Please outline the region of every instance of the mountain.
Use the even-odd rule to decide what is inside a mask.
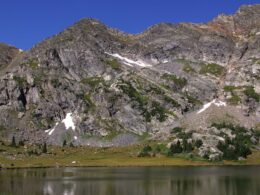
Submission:
[[[75,145],[87,145],[103,147],[128,145],[141,142],[145,140],[168,140],[172,144],[186,136],[190,142],[202,139],[203,144],[199,149],[199,154],[214,159],[224,154],[218,146],[220,141],[224,142],[225,138],[237,135],[247,138],[255,147],[259,147],[259,138],[257,132],[260,122],[260,5],[242,6],[233,16],[220,15],[212,21],[206,24],[181,23],[179,24],[163,23],[153,26],[142,33],[136,35],[124,33],[108,27],[94,19],[84,19],[58,34],[46,40],[27,51],[23,51],[0,43],[0,133],[3,138],[10,140],[12,136],[27,143],[45,143],[56,145],[62,145],[63,141],[71,142]],[[236,127],[241,128],[238,132]]]

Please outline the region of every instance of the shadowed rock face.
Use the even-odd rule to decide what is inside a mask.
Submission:
[[[220,122],[225,116],[225,112],[231,109],[235,112],[228,113],[235,123],[241,123],[245,120],[248,127],[253,127],[259,123],[260,100],[260,85],[259,81],[260,61],[260,5],[243,7],[235,14],[231,16],[221,15],[208,24],[193,24],[189,23],[175,24],[162,23],[154,26],[142,33],[137,35],[126,34],[109,28],[97,20],[91,19],[84,19],[62,32],[42,42],[28,51],[20,53],[17,49],[0,44],[0,64],[6,64],[5,71],[0,70],[0,133],[7,138],[14,134],[21,139],[33,143],[46,141],[51,144],[61,144],[65,140],[76,144],[101,146],[124,145],[134,143],[143,139],[148,132],[154,139],[168,139],[170,135],[169,130],[176,126],[181,125],[187,126],[187,130],[195,130],[199,133],[209,127],[214,120],[215,115]],[[211,107],[202,116],[197,116],[198,110],[202,108],[204,104],[217,98],[228,104],[224,107]],[[68,128],[62,123],[70,112],[75,129]],[[222,109],[223,115],[219,114]]]

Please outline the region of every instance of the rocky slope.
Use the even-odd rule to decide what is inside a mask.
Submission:
[[[27,51],[22,52],[12,47],[0,44],[0,132],[3,137],[9,139],[14,135],[20,140],[30,143],[46,143],[61,145],[64,140],[78,145],[115,146],[131,144],[147,139],[169,140],[177,136],[171,129],[180,126],[187,132],[193,132],[192,139],[204,139],[202,150],[216,150],[217,141],[224,139],[219,129],[212,127],[212,123],[233,123],[248,128],[259,128],[260,114],[260,5],[253,6],[242,6],[236,14],[229,16],[221,15],[207,24],[194,24],[188,23],[174,24],[164,23],[156,25],[137,35],[126,34],[109,28],[97,20],[91,19],[84,19],[62,32],[46,40]],[[249,132],[253,141],[257,146],[258,139],[253,132]]]

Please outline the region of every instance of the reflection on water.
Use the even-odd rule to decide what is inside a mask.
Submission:
[[[260,195],[260,167],[254,166],[246,167],[168,167],[160,168],[156,167],[144,168],[73,168],[29,169],[7,170],[0,170],[0,194],[26,194],[30,195],[37,194],[54,195],[58,194],[71,195],[82,194],[105,195],[126,195],[124,194],[134,195],[198,195]]]

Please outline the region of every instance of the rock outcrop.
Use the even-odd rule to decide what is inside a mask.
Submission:
[[[173,135],[169,132],[176,126],[182,126],[188,131],[193,131],[195,136],[205,140],[204,148],[216,147],[220,134],[213,133],[211,125],[216,121],[233,123],[251,128],[255,128],[260,122],[260,21],[260,5],[244,6],[235,14],[230,16],[221,15],[207,24],[194,24],[188,23],[174,24],[164,23],[153,26],[141,34],[135,35],[128,34],[109,28],[97,20],[91,19],[84,19],[62,32],[46,40],[27,51],[22,52],[15,48],[0,44],[0,132],[2,137],[9,138],[14,135],[18,138],[30,143],[46,143],[60,145],[65,141],[80,145],[107,146],[117,146],[131,144],[148,138],[166,140]],[[225,103],[220,106],[216,103],[209,105],[205,111],[198,113],[203,106],[214,99]],[[219,152],[210,153],[212,159],[219,158]],[[205,150],[200,151],[204,154]]]

